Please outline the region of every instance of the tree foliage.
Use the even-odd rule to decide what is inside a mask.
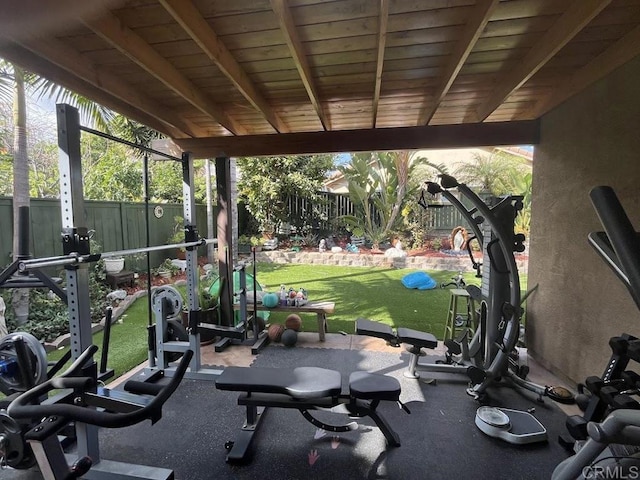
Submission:
[[[415,192],[419,185],[410,181],[414,172],[420,165],[436,167],[423,157],[417,157],[413,151],[400,151],[398,152],[377,152],[352,155],[352,160],[350,164],[339,167],[348,183],[349,196],[354,206],[354,214],[342,217],[353,233],[359,236],[364,235],[373,243],[374,248],[378,247],[379,243],[387,239],[398,225],[403,206],[408,198]]]
[[[285,202],[287,195],[296,195],[312,200],[316,199],[327,171],[331,169],[334,163],[334,155],[301,155],[303,156],[253,157],[243,157],[238,159],[238,165],[240,169],[240,176],[238,183],[239,199],[245,202],[247,208],[256,220],[261,231],[267,233],[272,233],[283,223],[287,223],[288,219],[285,207]]]
[[[505,152],[497,150],[489,154],[474,153],[472,162],[463,165],[456,169],[455,175],[458,180],[467,184],[472,187],[477,187],[483,192],[492,194],[497,196],[512,193],[514,192],[514,182],[526,173],[530,168],[526,166],[521,158]]]

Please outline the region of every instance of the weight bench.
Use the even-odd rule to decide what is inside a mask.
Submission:
[[[362,318],[356,319],[356,334],[361,335],[365,335],[383,339],[393,346],[398,346],[403,343],[411,346],[406,349],[411,355],[407,371],[403,375],[408,378],[420,378],[416,371],[418,364],[419,357],[425,355],[421,348],[434,349],[439,345],[437,339],[433,334],[402,327],[398,328],[395,333],[390,326],[382,323]]]
[[[331,425],[314,417],[309,411],[325,410],[337,413],[343,413],[351,417],[370,417],[383,433],[389,445],[394,447],[401,446],[399,437],[376,409],[380,401],[395,401],[409,414],[409,410],[399,400],[401,388],[397,379],[388,376],[359,371],[350,374],[348,388],[348,393],[342,393],[342,375],[338,371],[314,367],[298,367],[293,369],[245,367],[227,367],[216,381],[216,389],[242,392],[238,399],[238,404],[246,407],[246,418],[239,437],[234,441],[228,441],[225,445],[229,452],[225,460],[230,463],[240,463],[248,460],[251,444],[262,417],[268,408],[286,408],[299,410],[305,419],[317,427],[332,432],[344,432],[357,429],[357,423],[353,421],[342,425]]]

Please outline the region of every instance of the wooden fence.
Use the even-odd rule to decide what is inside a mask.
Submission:
[[[127,249],[146,247],[145,213],[143,203],[85,201],[85,216],[87,228],[95,230],[93,238],[102,247],[102,251],[115,251]],[[34,258],[38,258],[62,254],[61,230],[62,226],[60,203],[59,199],[42,199],[32,198],[30,202],[30,253]],[[183,216],[183,206],[179,204],[151,204],[149,216],[150,245],[164,245],[172,233],[175,223],[174,216]],[[13,244],[13,219],[11,198],[0,198],[0,220],[2,227],[0,231],[0,267],[11,263]],[[196,208],[196,224],[202,236],[206,236],[206,206],[199,204]],[[167,257],[175,258],[174,251],[151,252],[152,267],[158,265]],[[162,206],[163,214],[159,219],[153,212],[156,205]],[[128,258],[127,268],[132,268],[133,258]],[[202,246],[203,256],[207,251]]]
[[[145,247],[146,243],[144,203],[85,201],[86,225],[95,231],[94,240],[100,244],[103,252]],[[344,195],[322,192],[319,200],[312,202],[307,198],[291,197],[287,199],[290,223],[296,227],[311,226],[314,231],[324,234],[335,233],[335,218],[353,213],[353,206],[349,198]],[[30,253],[35,258],[62,255],[60,202],[56,199],[44,199],[32,198],[30,202]],[[165,245],[175,226],[174,217],[183,215],[182,204],[151,204],[149,209],[150,245]],[[440,208],[416,212],[417,220],[438,235],[448,235],[454,227],[460,225],[467,226],[464,219],[453,205],[445,205]],[[0,196],[0,269],[11,262],[13,243],[12,198]],[[207,236],[206,205],[196,205],[196,223],[201,236]],[[249,234],[250,215],[240,203],[239,210],[239,235]],[[154,267],[174,253],[164,251],[151,253],[151,262]],[[163,214],[159,219],[153,213],[155,205],[162,206]],[[128,259],[127,268],[132,268],[132,259]],[[207,254],[203,246],[201,254]]]
[[[315,230],[324,233],[331,233],[335,228],[334,221],[342,215],[353,215],[354,209],[353,204],[348,196],[334,193],[320,192],[320,198],[313,203],[309,199],[291,196],[286,200],[289,213],[290,224],[297,227],[310,226]],[[451,204],[442,204],[437,208],[413,212],[413,220],[424,225],[436,235],[448,235],[458,225],[469,228],[465,219],[459,211]],[[376,209],[372,207],[372,217],[376,218]]]

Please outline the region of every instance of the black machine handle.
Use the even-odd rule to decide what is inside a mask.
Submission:
[[[97,350],[96,345],[90,345],[61,376],[47,381],[31,389],[17,397],[10,405],[7,413],[14,418],[31,418],[44,417],[53,415],[66,418],[70,421],[76,421],[107,428],[119,428],[133,425],[147,419],[157,419],[163,405],[176,389],[183,377],[194,354],[193,350],[186,350],[172,378],[147,405],[128,413],[122,413],[101,411],[86,407],[61,403],[33,405],[31,403],[36,401],[43,395],[55,389],[82,389],[95,385],[95,378],[71,376],[78,373],[86,362]]]
[[[626,277],[624,282],[636,304],[640,309],[640,240],[613,188],[609,186],[598,186],[591,189],[590,196],[593,205],[617,259],[612,259],[623,271]]]

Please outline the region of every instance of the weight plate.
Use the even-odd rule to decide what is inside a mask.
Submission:
[[[178,317],[181,313],[183,304],[182,296],[178,290],[171,286],[162,286],[155,289],[152,293],[152,302],[154,310],[160,311],[161,305],[159,302],[163,301],[166,303],[167,307],[166,313],[168,318]]]
[[[47,379],[47,368],[48,364],[46,351],[40,342],[31,334],[24,332],[16,332],[5,336],[0,342],[0,362],[4,361],[8,362],[17,362],[18,360],[15,344],[16,339],[21,338],[26,346],[31,365],[27,367],[32,376],[34,385],[38,385]],[[22,377],[19,369],[16,363],[15,368],[0,374],[0,389],[6,396],[16,392],[25,392],[28,388],[28,384]]]
[[[35,458],[28,444],[24,441],[22,428],[14,419],[3,412],[0,412],[0,449],[4,453],[6,465],[16,469],[28,469],[35,465]]]

